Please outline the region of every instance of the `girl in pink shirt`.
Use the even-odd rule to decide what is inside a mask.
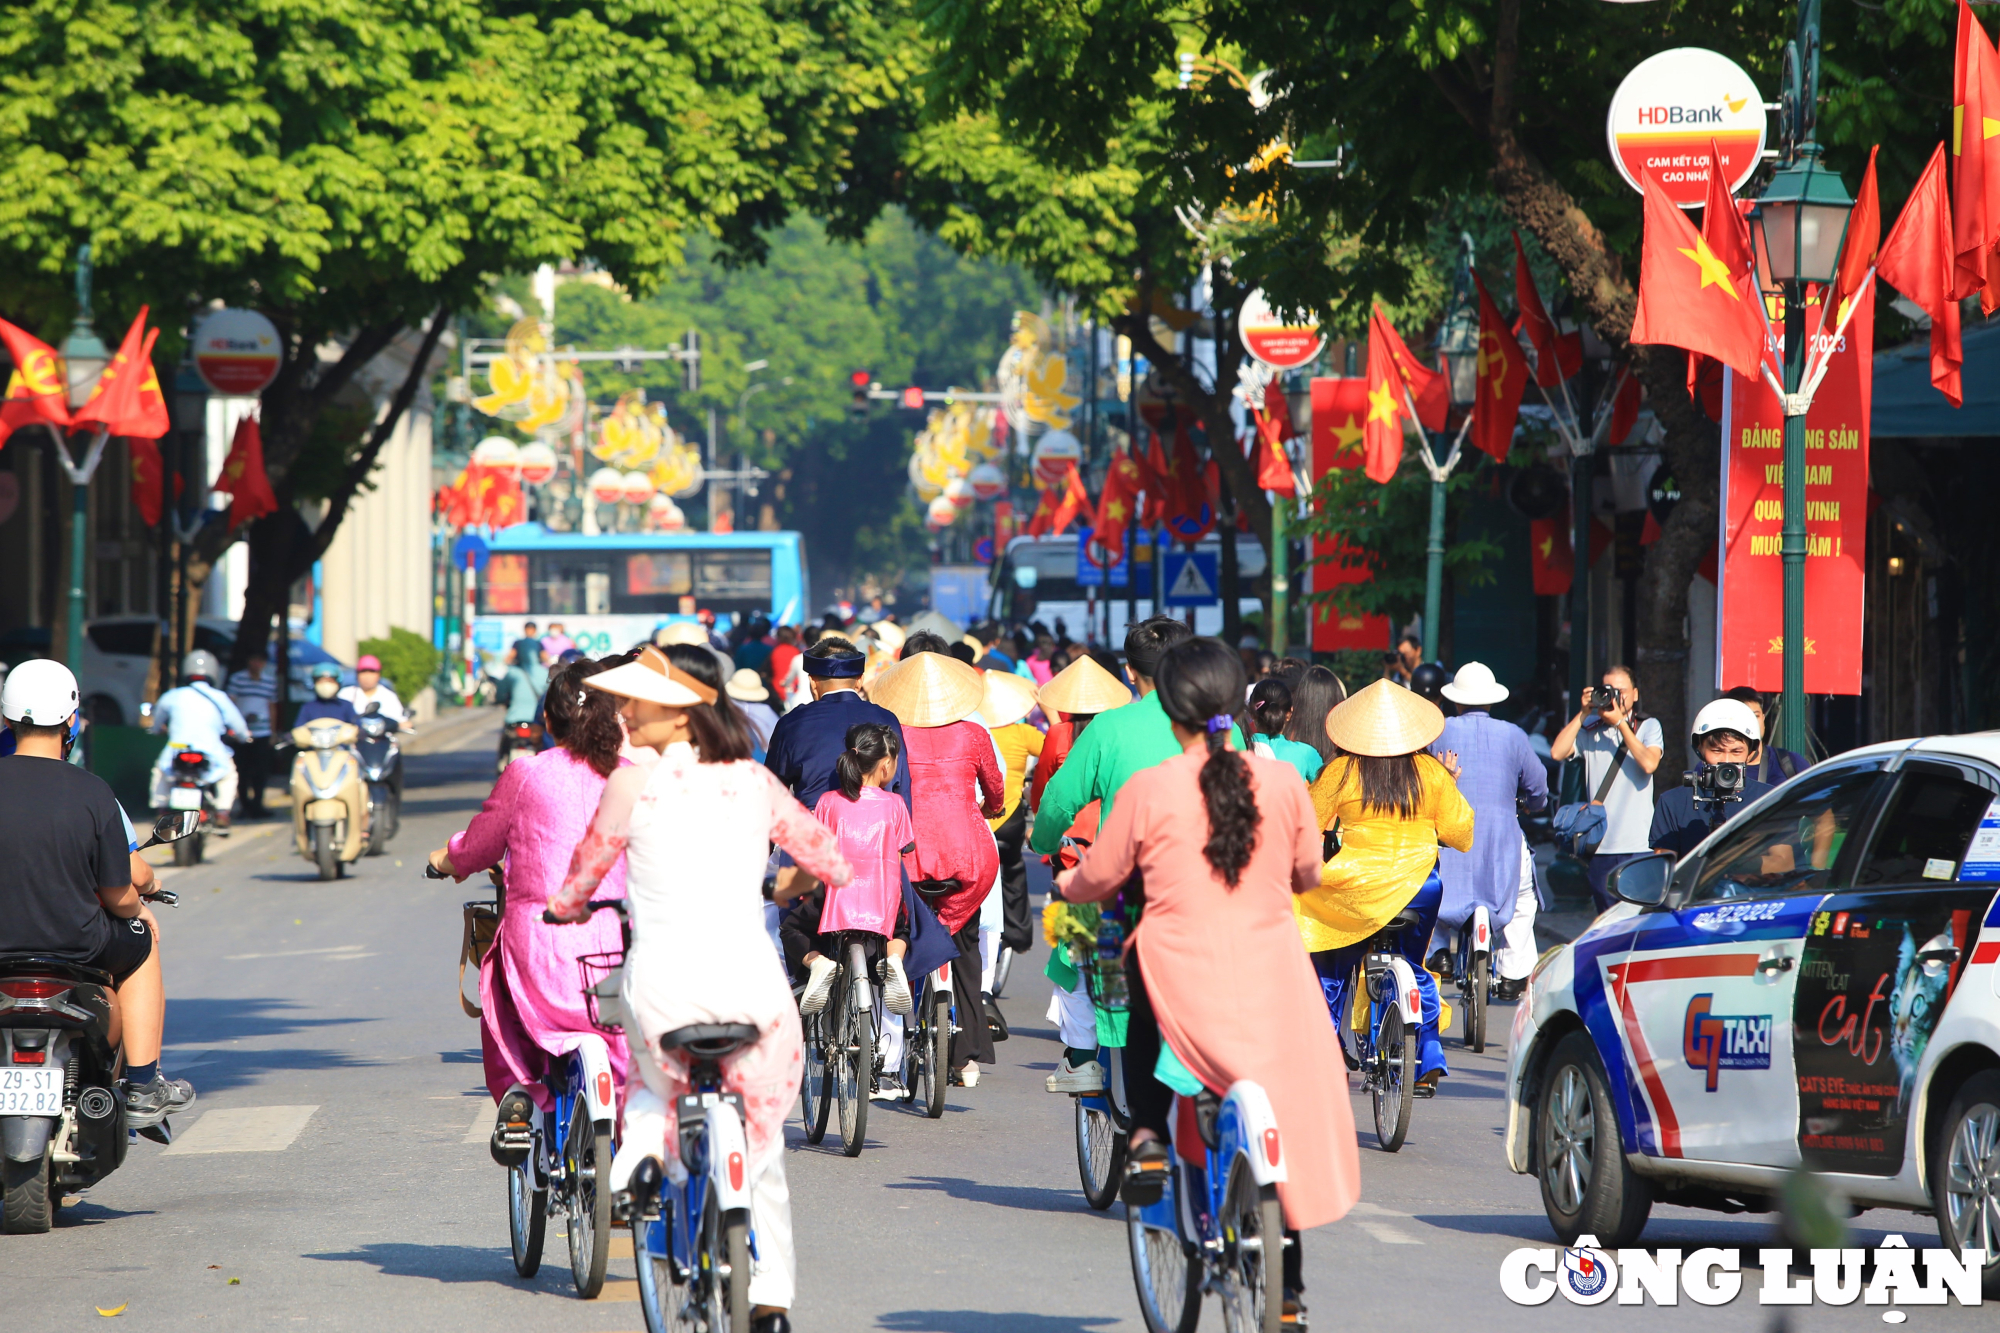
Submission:
[[[855,872],[850,884],[826,890],[813,937],[794,962],[808,972],[800,1012],[812,1014],[825,1004],[836,960],[825,953],[836,945],[830,937],[840,931],[859,931],[886,938],[886,947],[867,941],[869,959],[885,956],[882,997],[891,1013],[910,1013],[913,1003],[902,960],[907,948],[908,924],[900,920],[903,869],[913,861],[915,842],[909,811],[902,798],[885,789],[895,778],[900,747],[894,731],[886,725],[864,722],[848,729],[847,747],[837,761],[838,787],[820,796],[813,814],[834,833],[836,844]],[[793,936],[800,943],[809,924],[809,906],[796,916]]]

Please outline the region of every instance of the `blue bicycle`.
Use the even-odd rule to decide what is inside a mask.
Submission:
[[[1259,1084],[1243,1079],[1220,1098],[1208,1091],[1174,1100],[1172,1163],[1160,1200],[1147,1206],[1127,1206],[1128,1238],[1136,1288],[1148,1333],[1192,1333],[1199,1321],[1204,1293],[1213,1293],[1220,1299],[1227,1333],[1278,1333],[1282,1319],[1283,1221],[1276,1186],[1287,1178],[1279,1129],[1266,1094]]]

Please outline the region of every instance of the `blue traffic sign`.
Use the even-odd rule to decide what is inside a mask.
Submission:
[[[1127,587],[1130,579],[1130,556],[1121,548],[1116,564],[1107,568],[1091,557],[1095,554],[1101,559],[1108,553],[1101,548],[1092,546],[1092,529],[1079,529],[1076,568],[1076,581],[1079,586],[1104,586]]]
[[[1219,553],[1195,551],[1168,551],[1164,557],[1163,570],[1164,590],[1163,605],[1171,607],[1199,607],[1219,604]]]
[[[453,563],[461,568],[469,563],[476,571],[483,571],[490,553],[487,543],[475,532],[467,531],[458,538],[452,548]]]

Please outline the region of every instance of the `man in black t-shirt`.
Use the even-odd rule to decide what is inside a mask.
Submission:
[[[1697,716],[1691,738],[1697,757],[1697,768],[1691,776],[1700,784],[1704,773],[1715,765],[1736,764],[1745,770],[1740,791],[1725,801],[1700,799],[1698,786],[1683,785],[1657,797],[1647,845],[1658,851],[1682,858],[1734,815],[1773,788],[1748,774],[1760,758],[1761,728],[1758,718],[1742,702],[1724,697],[1705,706]]]
[[[107,782],[64,761],[79,696],[74,676],[61,664],[37,659],[13,669],[0,692],[0,714],[16,737],[16,753],[0,759],[0,951],[46,954],[96,968],[113,976],[126,1065],[125,1094],[130,1128],[148,1128],[195,1099],[185,1081],[164,1079],[158,1068],[164,1021],[164,988],[156,944],[158,926],[135,886],[135,862],[143,886],[151,887],[151,870],[134,854],[127,823]]]

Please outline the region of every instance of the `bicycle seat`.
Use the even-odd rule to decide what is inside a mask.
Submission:
[[[922,879],[912,881],[912,886],[918,894],[926,899],[936,899],[957,891],[962,887],[960,881],[955,879],[936,880]]]
[[[1380,928],[1376,934],[1398,934],[1419,924],[1420,918],[1416,910],[1406,906]]]
[[[696,1060],[721,1060],[757,1040],[761,1032],[756,1026],[747,1024],[696,1024],[678,1028],[663,1035],[658,1042],[663,1051],[682,1050]]]

